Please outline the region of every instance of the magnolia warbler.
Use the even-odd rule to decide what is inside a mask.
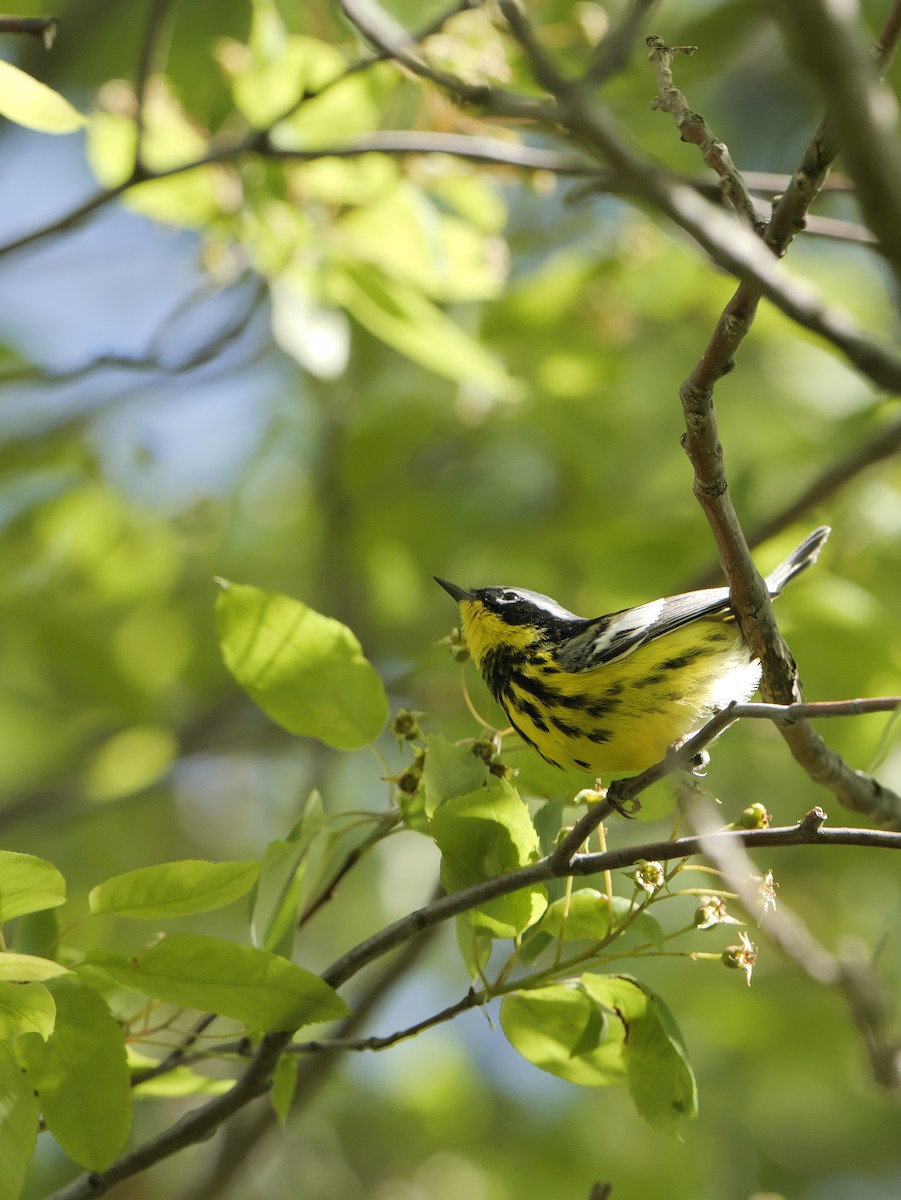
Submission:
[[[459,603],[463,637],[487,685],[519,735],[551,764],[596,773],[641,770],[661,759],[669,746],[685,740],[716,712],[734,702],[746,702],[757,688],[762,670],[741,634],[725,587],[680,594],[596,618],[580,618],[546,595],[519,588],[495,587],[467,590],[436,577],[436,581]],[[772,597],[816,559],[831,530],[823,526],[813,532],[765,579]]]

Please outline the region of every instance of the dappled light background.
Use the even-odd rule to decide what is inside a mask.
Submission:
[[[336,823],[335,864],[368,830],[350,815],[387,806],[386,769],[370,751],[342,755],[279,730],[239,689],[222,665],[213,622],[214,576],[290,594],[351,626],[389,687],[392,705],[423,711],[423,728],[457,738],[477,733],[446,644],[456,614],[433,574],[467,585],[514,584],[548,593],[588,616],[687,588],[716,562],[713,540],[692,492],[678,395],[734,286],[690,242],[640,206],[543,172],[522,173],[433,156],[280,163],[251,156],[143,188],[74,226],[0,257],[0,827],[3,847],[48,857],[70,880],[69,920],[85,915],[88,889],[109,875],[176,858],[253,859],[293,826],[314,787]],[[321,1081],[315,1057],[300,1065],[311,1102],[230,1174],[226,1149],[253,1118],[122,1186],[122,1196],[414,1200],[586,1198],[594,1179],[615,1180],[614,1200],[664,1195],[673,1200],[887,1200],[901,1192],[896,1108],[870,1079],[864,1049],[838,994],[817,987],[761,939],[761,958],[750,990],[739,972],[684,957],[647,958],[633,969],[665,996],[685,1035],[700,1087],[700,1115],[678,1142],[644,1124],[621,1091],[580,1089],[531,1068],[505,1041],[494,1010],[473,1012],[381,1054],[348,1055]],[[812,700],[897,693],[901,659],[901,469],[893,458],[869,469],[754,553],[770,569],[817,523],[835,527],[820,563],[780,600],[778,615]],[[818,473],[889,420],[891,406],[814,339],[764,307],[731,375],[718,387],[718,414],[734,501],[749,530],[782,508]],[[0,244],[57,219],[124,173],[119,132],[150,6],[68,0],[52,53],[9,39],[0,51],[98,117],[86,132],[56,138],[2,125]],[[789,173],[818,118],[817,102],[757,4],[684,0],[661,5],[654,28],[671,43],[701,47],[680,69],[680,84],[748,170]],[[251,18],[279,21],[274,6],[244,0],[174,4],[150,150],[162,166],[214,131],[239,127],[234,103],[278,113],[265,72],[246,78]],[[757,864],[775,870],[780,895],[831,948],[855,938],[897,992],[899,871],[890,854],[855,848],[802,849]],[[439,855],[423,836],[399,832],[364,857],[298,938],[296,959],[312,971],[434,894]],[[724,823],[757,801],[786,825],[820,802],[836,825],[857,822],[797,769],[774,729],[735,727],[715,748],[705,787],[721,800]],[[388,66],[360,75],[337,108],[297,126],[315,147],[380,128],[457,129],[457,112]],[[872,331],[897,339],[887,280],[870,249],[805,235],[788,261]],[[390,1033],[457,1000],[470,985],[448,925],[367,1022],[363,1032]],[[702,165],[663,114],[649,110],[655,82],[640,50],[606,93],[620,121],[663,163],[696,175]],[[832,722],[824,732],[852,765],[901,787],[901,752],[885,715]],[[534,8],[562,60],[577,65],[608,6],[555,1]],[[476,74],[503,66],[503,48],[487,14],[475,10],[446,27],[442,52]],[[287,31],[323,40],[350,62],[365,51],[330,3],[278,6]],[[610,845],[668,835],[674,822],[673,786],[649,792],[640,823],[609,822]],[[581,786],[510,746],[525,794],[563,802]],[[178,925],[248,941],[246,903]],[[29,1196],[63,1183],[72,1168],[43,1136]],[[20,948],[43,952],[55,931],[39,919],[19,929]],[[409,1],[388,7],[414,29],[443,7]],[[471,665],[464,671],[476,708],[501,723]],[[162,1127],[157,1100],[137,1106],[138,1134]],[[137,945],[134,925],[104,917],[119,949]],[[378,747],[396,773],[406,754],[387,733]],[[853,219],[851,201],[837,193],[820,211]],[[71,948],[94,944],[91,922],[65,935]],[[460,132],[484,130],[475,110]]]

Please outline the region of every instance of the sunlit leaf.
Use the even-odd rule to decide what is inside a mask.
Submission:
[[[1,951],[0,956],[0,981],[24,982],[33,981],[41,981],[69,973],[68,968],[47,958],[29,954]]]
[[[79,112],[61,95],[8,62],[0,59],[0,114],[16,123],[41,132],[56,134],[64,134],[73,132],[88,124],[88,118]]]
[[[259,1031],[286,1030],[347,1015],[349,1010],[335,991],[315,975],[267,951],[199,935],[179,935],[168,938],[134,956],[106,955],[91,956],[88,961],[90,968],[123,987],[172,1004],[232,1017]]]
[[[228,168],[218,164],[206,164],[159,179],[149,180],[129,188],[123,200],[127,206],[155,220],[179,226],[202,227],[230,204],[236,190],[226,182],[231,178]],[[155,76],[150,84],[144,106],[143,164],[152,172],[167,172],[203,158],[209,147],[209,137],[187,115],[164,78]],[[101,111],[96,114],[89,129],[87,146],[89,162],[98,180],[107,187],[117,187],[132,176],[137,140],[137,129],[133,117],[122,112]]]
[[[517,992],[505,998],[501,1008],[501,1024],[506,1037],[520,1054],[539,1068],[578,1085],[595,1087],[620,1085],[627,1082],[622,1058],[624,1030],[620,1021],[602,1019],[598,1004],[577,985],[568,983]]]
[[[329,745],[346,750],[361,748],[378,737],[388,717],[388,701],[380,678],[364,656],[358,640],[345,625],[310,608],[295,599],[249,586],[220,581],[222,589],[216,600],[216,624],[225,664],[250,697],[275,721],[293,734],[315,737]]]
[[[184,1066],[175,1068],[133,1086],[133,1093],[136,1098],[149,1097],[168,1098],[223,1095],[234,1086],[234,1079],[205,1076]],[[129,1070],[134,1074],[159,1065],[160,1060],[143,1054],[129,1044],[127,1051]]]
[[[427,815],[431,816],[439,806],[449,799],[470,793],[486,783],[489,775],[488,767],[484,760],[473,753],[471,744],[456,745],[440,735],[429,734],[426,738],[427,751],[423,773]]]
[[[277,1064],[270,1093],[270,1102],[280,1124],[285,1127],[296,1089],[298,1072],[298,1062],[296,1054],[283,1053]]]
[[[493,939],[464,916],[458,916],[455,920],[457,943],[464,964],[471,979],[475,980],[481,976],[486,966],[493,947]]]
[[[527,807],[517,791],[504,779],[491,776],[487,787],[447,800],[436,812],[428,827],[442,853],[441,877],[446,890],[452,892],[526,865],[538,857],[538,841]],[[546,908],[547,898],[545,888],[539,883],[489,901],[467,916],[476,926],[496,937],[511,937],[533,924]]]
[[[561,934],[567,940],[582,940],[599,941],[606,938],[627,920],[627,932],[657,947],[662,948],[665,935],[660,923],[647,913],[633,914],[633,905],[628,899],[618,896],[612,898],[613,922],[610,921],[610,904],[606,895],[592,888],[583,888],[573,891],[569,898],[561,898],[550,904],[542,922],[542,932]]]
[[[90,801],[104,802],[120,798],[150,786],[163,776],[177,757],[179,747],[171,730],[161,726],[141,725],[122,730],[110,737],[97,750],[87,765],[84,782],[85,792]]]
[[[676,1134],[682,1121],[696,1116],[698,1107],[697,1088],[680,1032],[669,1010],[661,998],[644,985],[625,975],[584,975],[581,985],[594,999],[619,1015],[627,1030],[623,1050],[623,1063],[631,1096],[638,1112],[654,1126],[668,1133]]]
[[[0,1165],[0,1200],[18,1200],[23,1186],[27,1166],[34,1150],[39,1120],[38,1102],[31,1085],[9,1048],[0,1043]]]
[[[327,826],[320,795],[314,790],[308,798],[301,818],[286,839],[272,840],[265,849],[258,879],[251,896],[251,933],[255,944],[269,951],[291,958],[305,875],[308,866],[307,857],[311,846]]]
[[[504,282],[503,260],[497,253],[489,254],[489,242],[469,223],[441,212],[423,192],[408,181],[401,181],[392,190],[383,194],[372,203],[353,209],[340,223],[342,248],[351,250],[360,260],[377,266],[389,277],[413,285],[434,299],[447,303],[495,298]],[[405,237],[397,238],[393,232],[403,227]]]
[[[343,305],[357,321],[375,336],[408,357],[438,374],[456,381],[479,385],[495,395],[508,396],[515,394],[516,388],[501,363],[478,342],[432,303],[418,288],[385,275],[383,271],[364,263],[348,259],[335,267],[328,280],[329,295],[334,302]]]
[[[22,1033],[35,1032],[45,1039],[51,1034],[54,1026],[56,1009],[53,999],[48,989],[38,982],[24,983],[0,982],[0,1040],[10,1040]]]
[[[29,1084],[38,1094],[41,1113],[57,1142],[68,1156],[88,1169],[100,1170],[109,1165],[120,1151],[129,1132],[131,1120],[131,1091],[122,1029],[96,991],[71,979],[57,979],[47,983],[57,1007],[56,1027],[46,1042],[37,1034],[26,1034],[17,1042],[17,1055],[26,1071]]]
[[[66,900],[66,889],[65,880],[57,868],[45,860],[32,855],[10,851],[0,851],[0,924],[22,915],[61,905]]]
[[[211,911],[223,907],[249,892],[256,880],[259,872],[259,863],[255,861],[216,863],[194,860],[187,860],[146,867],[111,878],[93,888],[88,898],[92,914],[107,913],[142,919],[158,919]]]
[[[341,146],[353,138],[378,128],[388,96],[397,83],[396,73],[391,69],[374,67],[365,72],[353,74],[305,100],[289,118],[276,124],[272,132],[272,140],[277,147],[287,149],[318,150]]]

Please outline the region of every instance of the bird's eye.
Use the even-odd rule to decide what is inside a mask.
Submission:
[[[504,590],[498,597],[499,602],[505,604],[513,603],[517,602],[520,598],[519,594],[513,590]]]

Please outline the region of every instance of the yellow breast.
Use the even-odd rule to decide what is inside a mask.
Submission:
[[[562,669],[534,626],[510,626],[480,604],[461,604],[463,631],[474,660],[517,732],[552,764],[600,775],[613,771],[640,771],[663,757],[668,747],[695,732],[711,714],[733,701],[743,702],[753,695],[760,678],[760,665],[752,659],[734,620],[727,615],[704,618],[645,643],[626,656],[587,671],[572,672]]]

